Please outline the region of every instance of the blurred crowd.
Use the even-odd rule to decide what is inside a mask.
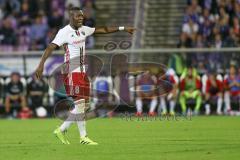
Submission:
[[[207,47],[219,48],[226,47],[239,47],[240,45],[239,41],[240,31],[240,0],[188,0],[188,5],[185,12],[183,22],[182,29],[182,33],[180,37],[180,41],[179,46],[200,48]]]
[[[240,47],[240,1],[238,0],[188,0],[188,5],[184,14],[182,27],[181,34],[179,39],[178,48],[214,48],[219,49],[225,47]],[[186,58],[188,62],[195,66],[200,73],[205,73],[209,70],[215,69],[218,73],[224,73],[224,71],[232,65],[236,65],[240,59],[239,53],[231,53],[230,57],[225,55],[230,53],[214,52],[216,53],[210,53],[202,54],[194,53]],[[224,67],[227,66],[227,68]]]
[[[57,31],[61,28],[68,23],[68,15],[67,8],[75,6],[83,8],[85,19],[83,24],[92,27],[95,25],[95,0],[36,0],[0,0],[0,51],[18,51],[37,50],[41,50],[45,49],[46,45],[53,39]],[[94,41],[93,37],[88,38],[86,47],[91,49],[94,45]]]

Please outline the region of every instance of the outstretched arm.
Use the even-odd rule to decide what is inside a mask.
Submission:
[[[136,28],[130,27],[96,27],[95,30],[95,32],[93,33],[98,34],[103,34],[112,33],[120,31],[124,31],[129,33],[132,34],[133,34],[133,33],[135,29]]]
[[[50,43],[46,49],[43,55],[37,68],[35,74],[38,79],[40,79],[42,75],[44,66],[44,64],[47,59],[52,53],[52,51],[56,49],[58,46],[56,44]]]

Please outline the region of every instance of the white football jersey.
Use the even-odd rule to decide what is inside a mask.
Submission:
[[[95,28],[93,28],[85,26],[80,27],[78,30],[73,29],[70,25],[66,25],[64,28],[60,29],[52,42],[60,47],[60,46],[64,46],[65,53],[64,56],[64,62],[67,62],[67,64],[70,60],[69,70],[74,71],[81,69],[82,68],[78,67],[82,65],[84,68],[84,72],[85,70],[85,66],[83,66],[85,64],[84,60],[85,54],[85,43],[87,36],[89,36],[93,34],[95,30]],[[81,49],[81,53],[80,51]]]

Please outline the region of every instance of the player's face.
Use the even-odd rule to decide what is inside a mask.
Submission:
[[[231,67],[230,69],[230,73],[231,75],[235,75],[236,72],[235,67]]]
[[[210,79],[211,81],[215,81],[216,78],[214,74],[210,74]]]
[[[192,77],[192,68],[189,68],[188,71],[188,76],[191,77]]]
[[[14,74],[14,76],[13,74],[11,78],[13,83],[17,83],[19,80],[20,79],[18,75]]]
[[[74,11],[72,15],[72,21],[73,25],[77,28],[81,27],[83,23],[83,13],[80,11]]]

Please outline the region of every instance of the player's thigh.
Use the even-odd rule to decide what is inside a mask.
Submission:
[[[191,95],[193,99],[194,98],[198,98],[196,97],[201,96],[201,92],[198,90],[194,90],[196,91],[193,91]]]
[[[66,77],[64,82],[66,93],[69,97],[70,96],[74,98],[74,100],[84,99],[88,101],[89,100],[90,92],[90,84],[87,74],[83,72],[75,72],[70,74]]]

